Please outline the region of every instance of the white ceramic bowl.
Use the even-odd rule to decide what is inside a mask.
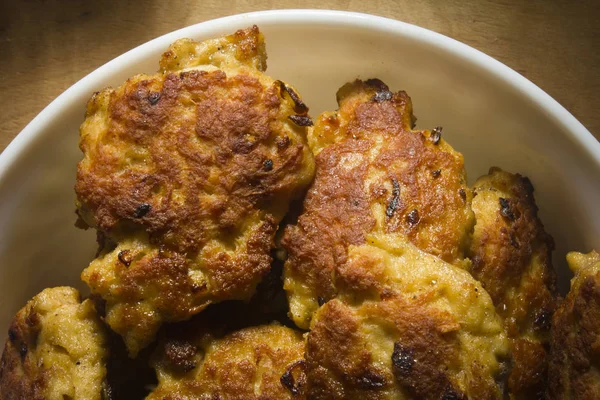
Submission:
[[[557,244],[554,260],[563,290],[568,286],[568,273],[563,259],[567,251],[600,248],[600,145],[576,119],[543,91],[514,71],[480,52],[442,35],[398,21],[368,15],[333,11],[288,10],[252,13],[209,21],[176,31],[139,46],[99,68],[68,89],[40,113],[16,138],[0,156],[0,334],[4,335],[12,315],[33,295],[44,288],[57,285],[73,285],[82,288],[78,275],[95,255],[95,233],[75,228],[74,191],[76,164],[81,156],[78,146],[78,126],[82,122],[86,102],[92,93],[106,86],[118,85],[135,73],[157,71],[159,55],[176,39],[184,37],[203,39],[221,35],[256,23],[265,34],[269,59],[268,74],[296,85],[315,117],[322,110],[336,108],[335,92],[342,84],[356,78],[379,77],[394,90],[405,89],[412,98],[419,127],[444,126],[444,137],[464,155],[471,182],[493,165],[529,176],[534,184],[541,217]]]

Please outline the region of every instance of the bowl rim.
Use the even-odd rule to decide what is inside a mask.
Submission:
[[[111,71],[118,70],[152,53],[164,51],[177,38],[198,36],[198,32],[222,31],[226,26],[273,24],[311,24],[337,26],[353,26],[357,28],[404,36],[418,43],[423,43],[450,54],[487,71],[530,101],[542,111],[584,152],[592,158],[600,170],[600,143],[574,116],[542,89],[517,72],[501,62],[470,46],[444,35],[415,25],[385,17],[348,11],[309,9],[286,9],[261,11],[232,15],[202,22],[185,27],[160,36],[136,47],[107,62],[79,80],[58,96],[28,123],[8,145],[0,155],[0,188],[19,157],[26,154],[26,149],[34,144],[36,138],[43,136],[45,126],[59,114],[70,99],[80,96],[86,92],[90,93],[98,89],[99,84],[104,81]]]

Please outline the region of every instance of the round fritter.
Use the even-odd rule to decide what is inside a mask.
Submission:
[[[567,260],[571,269],[575,274],[571,282],[571,288],[567,296],[554,314],[551,336],[551,345],[547,398],[561,400],[572,399],[591,400],[600,398],[600,254],[594,251],[587,254],[576,253],[572,252],[567,255]]]
[[[351,247],[344,268],[338,271],[339,297],[324,304],[315,315],[308,338],[306,354],[308,397],[315,399],[502,399],[507,370],[504,361],[508,355],[508,343],[489,295],[466,271],[425,253],[395,235],[381,234],[367,237],[368,244]]]
[[[267,62],[262,34],[254,27],[226,37],[199,43],[187,39],[174,43],[161,60],[161,73],[154,75],[137,75],[118,88],[99,92],[88,102],[86,118],[80,129],[80,147],[85,156],[78,166],[76,189],[79,214],[86,224],[100,231],[103,245],[99,256],[81,275],[94,292],[106,300],[106,320],[113,330],[122,335],[132,356],[148,344],[162,322],[183,320],[200,311],[209,303],[230,299],[248,299],[269,268],[274,235],[291,199],[298,195],[313,177],[314,161],[306,142],[306,124],[312,124],[305,106],[292,88],[263,74]]]
[[[300,332],[275,324],[248,328],[229,334],[222,338],[216,338],[201,329],[194,329],[195,325],[186,327],[184,322],[162,341],[158,349],[154,363],[158,376],[159,384],[146,400],[184,400],[192,399],[265,400],[304,399],[306,381],[304,355],[304,341]]]
[[[477,219],[469,254],[472,258],[471,274],[482,283],[494,302],[497,312],[504,320],[504,327],[512,343],[513,367],[509,380],[509,388],[512,398],[519,399],[543,398],[546,382],[548,357],[547,352],[552,315],[556,307],[556,278],[551,261],[551,253],[554,247],[552,237],[545,232],[543,225],[538,216],[531,183],[527,178],[503,171],[498,168],[491,168],[489,173],[476,181],[473,188],[474,197],[471,205]]]
[[[346,85],[338,91],[339,111],[322,113],[309,135],[309,144],[316,156],[317,174],[305,199],[303,211],[296,225],[287,227],[282,242],[289,255],[285,269],[285,287],[289,297],[292,317],[298,326],[307,329],[313,312],[318,308],[318,302],[336,297],[336,289],[333,280],[337,267],[345,263],[348,245],[362,245],[368,232],[392,232],[404,234],[405,239],[418,247],[451,263],[461,264],[474,221],[470,207],[471,193],[466,184],[463,156],[451,148],[441,137],[441,129],[412,131],[412,107],[410,99],[405,92],[391,93],[381,81],[371,80],[365,82],[359,81]]]
[[[11,323],[0,366],[0,400],[64,400],[68,399],[85,400],[103,400],[103,387],[106,374],[107,338],[104,326],[98,317],[93,303],[88,299],[81,303],[77,289],[66,287],[57,287],[44,290],[29,301],[16,315]]]

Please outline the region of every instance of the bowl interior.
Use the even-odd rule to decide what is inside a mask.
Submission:
[[[93,92],[107,86],[117,86],[128,77],[141,72],[151,73],[157,70],[159,56],[171,42],[180,37],[202,39],[226,33],[257,23],[266,36],[269,59],[268,74],[295,85],[311,109],[313,117],[323,110],[336,108],[335,93],[342,84],[356,78],[379,77],[394,90],[405,89],[412,98],[419,128],[443,127],[443,135],[453,147],[463,153],[471,182],[493,165],[529,176],[533,183],[541,217],[556,243],[554,260],[562,290],[568,288],[568,270],[564,261],[565,252],[572,250],[586,251],[600,247],[600,161],[600,147],[578,122],[528,81],[487,57],[452,40],[412,26],[380,18],[344,13],[298,11],[257,13],[207,22],[167,35],[131,51],[89,75],[62,95],[39,115],[4,153],[0,161],[0,322],[2,341],[13,314],[34,294],[46,287],[70,284],[85,290],[79,279],[80,272],[93,258],[95,251],[95,232],[75,229],[74,186],[76,166],[81,156],[78,146],[78,126],[82,122],[86,102]]]

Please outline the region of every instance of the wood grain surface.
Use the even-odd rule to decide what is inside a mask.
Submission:
[[[392,18],[421,26],[442,33],[478,49],[501,61],[525,76],[551,95],[579,119],[600,140],[600,1],[535,0],[471,1],[447,0],[365,0],[271,1],[267,0],[237,1],[200,0],[188,1],[149,0],[145,1],[3,0],[0,6],[0,109],[2,120],[0,127],[0,152],[28,122],[59,94],[91,71],[127,50],[172,30],[218,17],[245,12],[281,8],[320,8],[364,12]]]

